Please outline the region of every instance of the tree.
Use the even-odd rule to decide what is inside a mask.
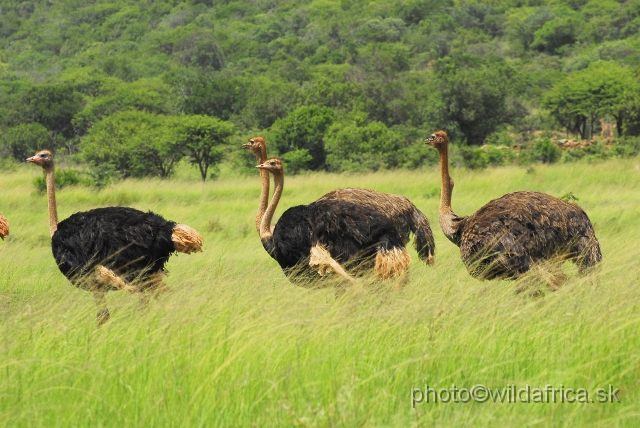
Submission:
[[[467,55],[444,58],[436,62],[435,69],[441,99],[443,123],[453,123],[464,136],[469,145],[479,145],[483,143],[488,135],[495,131],[501,125],[511,123],[515,118],[524,116],[526,112],[522,106],[514,100],[514,96],[518,87],[518,80],[516,71],[507,64],[503,59],[494,57],[486,59]]]
[[[165,116],[135,111],[120,111],[96,123],[82,141],[81,146],[83,159],[91,164],[96,168],[112,168],[123,177],[133,177],[156,176],[163,178],[170,176],[176,163],[184,156],[176,137],[176,130],[175,117]]]
[[[552,116],[570,132],[579,134],[581,138],[586,139],[592,136],[599,119],[608,115],[615,118],[619,135],[624,135],[625,118],[633,116],[634,106],[637,102],[637,95],[640,91],[640,85],[630,69],[622,67],[610,62],[601,61],[592,64],[588,69],[578,71],[571,74],[556,84],[546,95],[544,102],[544,106],[549,109]]]
[[[399,167],[401,151],[403,143],[401,135],[388,128],[383,122],[367,122],[367,114],[360,112],[350,114],[346,119],[335,123],[327,130],[326,138],[327,166],[330,171],[367,171]]]
[[[142,79],[129,83],[116,78],[108,78],[101,81],[98,87],[97,93],[86,105],[83,109],[74,116],[72,123],[77,133],[81,136],[87,133],[93,124],[110,115],[123,110],[134,110],[166,115],[174,111],[171,101],[171,87],[158,79]]]
[[[324,169],[326,160],[324,135],[327,129],[334,121],[335,113],[331,108],[312,105],[298,108],[283,119],[278,119],[271,128],[269,136],[279,154],[284,156],[286,161],[287,154],[292,153],[289,156],[291,163],[295,163],[296,167],[313,170]]]
[[[184,112],[189,115],[203,115],[214,116],[223,120],[228,120],[234,115],[238,114],[244,106],[245,102],[246,83],[244,78],[220,79],[214,79],[206,81],[204,76],[194,81],[186,82],[190,92],[184,101]]]
[[[72,124],[72,120],[75,114],[81,110],[83,102],[80,94],[74,91],[70,85],[62,84],[41,84],[34,86],[28,90],[25,96],[25,102],[28,107],[28,114],[32,120],[42,125],[52,132],[55,136],[59,134],[68,139],[72,138],[75,134]]]
[[[54,147],[51,147],[52,139],[50,132],[45,127],[38,123],[28,123],[9,128],[4,132],[0,134],[0,154],[9,154],[17,161],[22,162],[28,157],[33,155],[37,151],[45,148],[54,149]]]
[[[187,154],[191,163],[198,166],[203,183],[205,181],[210,167],[216,165],[223,159],[224,155],[225,145],[228,144],[228,138],[234,133],[234,126],[232,123],[223,121],[213,117],[199,115],[183,116],[177,118],[176,144],[184,150]]]

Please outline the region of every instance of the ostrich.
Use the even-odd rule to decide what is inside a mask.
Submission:
[[[49,216],[49,226],[52,239],[52,252],[60,271],[77,287],[92,291],[98,308],[97,320],[99,325],[110,319],[105,296],[106,291],[123,289],[136,294],[165,288],[162,282],[165,263],[174,251],[188,253],[201,251],[202,237],[191,227],[166,220],[160,216],[151,212],[145,213],[129,207],[105,207],[77,213],[58,223],[54,183],[54,164],[52,152],[44,150],[26,160],[45,169]],[[131,284],[132,280],[139,280],[137,287]]]
[[[462,260],[471,275],[480,279],[515,279],[532,268],[535,263],[556,258],[571,259],[576,263],[582,275],[602,260],[600,247],[589,218],[580,207],[543,193],[524,191],[510,193],[489,202],[472,215],[464,217],[456,216],[451,207],[451,196],[454,183],[448,172],[448,137],[444,131],[437,131],[424,141],[439,151],[440,158],[442,187],[439,214],[439,222],[446,237],[460,248]]]
[[[428,220],[406,197],[386,194],[365,189],[353,188],[336,189],[310,204],[292,207],[285,211],[272,231],[270,225],[282,193],[284,182],[284,173],[281,161],[275,157],[257,166],[262,170],[266,170],[274,175],[275,191],[260,224],[260,237],[264,248],[279,264],[287,276],[293,281],[297,281],[302,273],[314,272],[304,266],[317,267],[321,276],[330,268],[349,281],[355,281],[341,265],[346,263],[354,267],[353,271],[363,272],[371,269],[383,279],[398,277],[407,271],[411,259],[405,247],[412,231],[415,237],[415,244],[419,257],[427,264],[433,264],[435,246]],[[263,180],[262,197],[269,191]]]
[[[0,212],[0,239],[4,240],[5,236],[9,236],[9,225],[7,219]]]

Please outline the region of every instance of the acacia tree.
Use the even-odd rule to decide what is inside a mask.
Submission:
[[[187,154],[191,163],[198,166],[203,183],[205,181],[210,167],[216,165],[223,159],[225,145],[228,144],[228,139],[234,132],[234,125],[229,122],[223,121],[214,117],[198,115],[177,117],[176,142]]]
[[[640,86],[630,70],[609,62],[602,61],[593,64],[587,69],[574,72],[558,83],[547,93],[543,105],[550,110],[552,116],[570,132],[579,134],[581,138],[586,139],[591,137],[600,118],[609,115],[615,118],[619,135],[624,135],[625,118],[632,116],[634,101],[640,91]]]

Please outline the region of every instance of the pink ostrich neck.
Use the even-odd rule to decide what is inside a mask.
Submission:
[[[457,242],[455,235],[457,231],[459,218],[453,211],[451,207],[451,201],[453,186],[453,181],[449,175],[448,154],[448,142],[446,142],[443,147],[438,149],[440,155],[441,173],[441,195],[439,213],[439,222],[444,234],[450,240],[455,243]]]
[[[45,167],[46,179],[46,185],[48,200],[49,223],[50,233],[52,237],[57,229],[58,225],[57,206],[56,204],[55,191],[54,170],[54,166],[55,165],[51,164]]]
[[[449,174],[448,157],[448,144],[439,150],[441,170],[441,189],[440,210],[451,210],[451,202],[452,190],[453,186],[452,184],[452,180]]]
[[[262,186],[262,191],[260,197],[259,205],[255,223],[256,223],[256,230],[260,233],[260,226],[264,215],[267,209],[268,204],[270,181],[269,171],[265,169],[260,169],[261,180]],[[263,143],[260,148],[260,154],[256,154],[258,165],[265,163],[267,159],[266,147]]]
[[[265,212],[260,225],[260,238],[263,240],[269,240],[273,235],[271,231],[271,222],[283,191],[284,179],[284,173],[280,171],[275,173],[274,174],[274,183],[275,187],[273,196],[271,202]],[[269,172],[264,170],[262,171]]]

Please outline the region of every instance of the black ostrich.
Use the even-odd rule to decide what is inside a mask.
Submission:
[[[188,253],[201,251],[202,237],[191,227],[166,220],[159,215],[126,207],[107,207],[76,213],[58,224],[55,196],[53,154],[45,149],[27,160],[45,169],[49,212],[49,224],[52,241],[52,251],[60,271],[76,286],[93,292],[98,308],[98,325],[110,319],[105,296],[106,291],[123,289],[137,294],[147,291],[156,291],[165,287],[162,282],[165,263],[174,251]]]
[[[462,259],[471,275],[480,279],[514,279],[531,269],[538,262],[554,259],[571,259],[576,263],[582,275],[602,260],[600,247],[589,218],[580,207],[543,193],[523,191],[507,194],[486,204],[471,216],[461,217],[455,214],[451,207],[451,196],[454,183],[448,172],[448,137],[444,131],[437,131],[424,141],[439,151],[440,157],[442,186],[439,213],[439,222],[446,237],[460,248]]]
[[[308,205],[296,206],[285,210],[272,232],[271,221],[283,191],[284,173],[280,159],[272,158],[257,166],[274,174],[275,189],[273,197],[262,219],[259,232],[264,248],[280,265],[287,276],[293,281],[315,274],[311,267],[317,267],[321,276],[330,269],[352,282],[352,276],[344,270],[343,265],[352,273],[359,274],[372,270],[382,278],[398,277],[408,270],[410,262],[410,257],[405,247],[411,232],[415,235],[415,244],[419,257],[427,264],[433,264],[435,246],[428,220],[406,197],[386,194],[365,189],[349,188],[335,190]],[[263,194],[268,191],[263,182]]]
[[[4,239],[8,234],[9,236],[9,226],[8,221],[0,212],[0,239],[4,240]]]

